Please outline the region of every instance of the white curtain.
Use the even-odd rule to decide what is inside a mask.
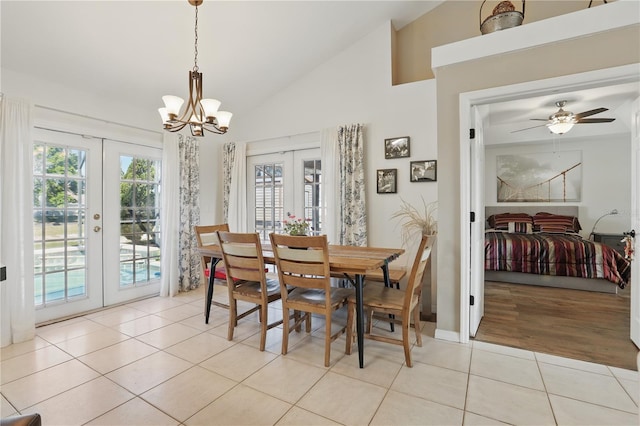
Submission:
[[[246,162],[246,143],[236,143],[235,154],[231,174],[231,178],[229,196],[228,219],[229,228],[233,232],[247,232],[247,205],[246,201],[247,197]]]
[[[197,241],[194,226],[200,224],[200,207],[199,203],[200,189],[199,162],[199,144],[196,138],[189,136],[178,135],[178,151],[180,179],[178,200],[180,221],[178,232],[178,248],[179,252],[178,259],[179,278],[178,276],[179,291],[188,291],[199,287],[201,283],[201,258],[197,246]]]
[[[222,148],[223,152],[222,159],[223,157],[223,222],[228,224],[229,216],[229,204],[232,169],[233,169],[236,147],[235,143],[231,142],[229,143],[225,143]]]
[[[364,169],[364,140],[363,136],[364,126],[360,124],[352,124],[338,127],[338,137],[340,188],[340,218],[341,230],[339,243],[343,245],[366,246],[367,242],[365,182]]]
[[[175,201],[179,199],[179,178],[178,143],[176,134],[167,132],[163,136],[163,151],[161,180],[162,195],[161,218],[161,268],[162,269],[160,296],[175,296],[179,291],[179,277],[178,262],[179,252],[177,243],[179,232],[178,232],[180,220],[178,203]]]
[[[0,122],[0,263],[7,267],[7,280],[0,283],[2,295],[0,302],[2,313],[1,347],[33,339],[35,335],[35,316],[33,268],[33,195],[32,178],[33,144],[31,131],[32,127],[33,107],[28,101],[14,99],[2,98],[1,103]]]
[[[321,160],[323,176],[323,187],[324,195],[322,198],[322,211],[324,215],[322,222],[324,231],[330,243],[335,244],[340,243],[340,212],[338,179],[339,161],[339,157],[337,133],[335,128],[328,128],[321,131]]]

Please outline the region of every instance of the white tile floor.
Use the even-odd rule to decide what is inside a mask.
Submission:
[[[205,324],[202,312],[205,292],[201,289],[171,298],[152,298],[39,328],[35,340],[1,348],[1,418],[20,413],[40,412],[44,425],[230,425],[234,424],[299,425],[330,424],[361,425],[487,425],[491,424],[574,425],[638,425],[638,372],[477,342],[465,345],[433,339],[434,323],[425,323],[423,345],[412,349],[414,368],[406,368],[401,347],[370,341],[365,341],[365,369],[358,369],[358,355],[344,356],[344,336],[332,344],[330,369],[323,366],[323,321],[316,317],[312,335],[292,333],[288,355],[280,355],[281,327],[269,331],[266,351],[260,353],[257,316],[240,321],[233,342],[227,341],[227,311],[213,306],[210,324]],[[277,302],[268,315],[280,316]],[[336,322],[344,322],[346,316],[341,311]]]

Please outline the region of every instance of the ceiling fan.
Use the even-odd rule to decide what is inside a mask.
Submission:
[[[569,131],[576,124],[599,123],[606,123],[614,121],[616,118],[585,118],[608,110],[608,108],[598,108],[577,114],[567,111],[563,109],[567,102],[566,99],[555,103],[559,110],[555,113],[551,115],[546,119],[530,119],[536,121],[546,121],[545,124],[517,130],[510,132],[513,133],[535,128],[545,126],[553,133],[558,134],[563,134]]]

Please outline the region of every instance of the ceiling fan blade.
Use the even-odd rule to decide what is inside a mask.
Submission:
[[[576,124],[601,123],[606,123],[611,122],[615,120],[615,118],[591,118],[589,119],[579,119]]]
[[[523,131],[546,126],[546,124],[542,124],[544,125],[541,125],[525,128],[517,130],[512,131],[509,133],[514,133]],[[548,120],[543,120],[546,121]]]
[[[608,110],[608,108],[598,108],[592,110],[586,111],[575,115],[575,118],[579,120],[582,118],[597,114]]]

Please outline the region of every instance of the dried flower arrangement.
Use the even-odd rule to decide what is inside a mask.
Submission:
[[[404,244],[415,235],[431,235],[437,233],[437,221],[434,215],[438,207],[437,200],[427,204],[421,196],[423,204],[423,211],[420,211],[400,197],[401,202],[400,209],[391,216],[394,219],[398,219],[403,220],[402,225],[402,238]]]

